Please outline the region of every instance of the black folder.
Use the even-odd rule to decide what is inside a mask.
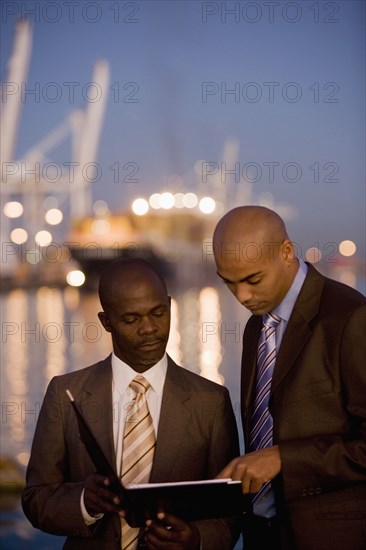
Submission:
[[[155,519],[159,511],[170,513],[186,521],[231,517],[240,515],[248,509],[249,501],[248,497],[242,494],[241,482],[228,479],[219,479],[162,483],[142,484],[124,487],[89,428],[78,405],[74,400],[69,390],[66,391],[71,402],[77,418],[80,436],[96,468],[97,472],[108,477],[111,483],[110,488],[121,498],[121,506],[126,512],[126,518],[129,524],[134,527],[144,526],[147,519]]]

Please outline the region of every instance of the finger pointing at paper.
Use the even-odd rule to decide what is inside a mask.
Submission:
[[[272,479],[281,471],[281,461],[279,447],[277,445],[243,455],[234,459],[218,474],[217,478],[230,478],[236,481],[241,481],[242,485],[243,493],[255,493],[259,491],[263,484]]]

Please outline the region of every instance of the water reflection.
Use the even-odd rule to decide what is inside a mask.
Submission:
[[[6,428],[4,449],[8,449],[10,439],[16,447],[14,455],[22,464],[26,464],[28,460],[28,454],[23,447],[23,443],[26,438],[25,409],[26,398],[28,393],[28,380],[29,352],[27,348],[26,333],[27,326],[24,320],[28,318],[29,304],[27,293],[20,289],[12,291],[4,309],[4,318],[9,320],[3,324],[3,344],[5,335],[4,357],[1,363],[5,372],[2,377],[2,386],[7,388],[5,399],[2,403],[2,424],[4,429],[4,420]]]
[[[167,346],[167,351],[170,356],[174,358],[174,359],[178,364],[182,363],[181,337],[180,333],[179,316],[179,309],[177,301],[173,297],[171,300],[171,325],[169,339]]]
[[[2,452],[14,458],[25,467],[28,461],[31,443],[40,407],[46,387],[53,376],[82,368],[107,356],[111,350],[110,335],[103,330],[97,317],[100,306],[97,293],[83,293],[75,288],[58,289],[42,287],[34,290],[17,289],[0,295],[3,316],[2,329],[2,431]],[[189,369],[215,381],[226,385],[230,392],[240,432],[240,404],[239,399],[240,365],[242,334],[249,314],[221,284],[178,288],[172,290],[171,331],[167,350],[175,361]],[[31,540],[37,540],[33,549],[62,548],[62,542],[56,537],[49,537],[33,529],[21,512],[18,499],[14,500],[15,509],[7,530],[10,538],[6,544],[7,549],[20,549]],[[362,290],[363,281],[358,281],[353,270],[338,268],[330,276]],[[15,531],[19,538],[12,542]]]
[[[200,330],[199,323],[199,317],[197,309],[199,290],[196,288],[190,288],[183,291],[173,292],[177,302],[177,309],[178,325],[180,333],[181,341],[180,349],[181,353],[181,364],[188,369],[198,372],[199,339]],[[173,359],[179,362],[177,357],[172,353]]]
[[[2,450],[24,466],[28,463],[31,444],[41,403],[49,381],[54,376],[82,368],[108,355],[111,350],[110,335],[103,330],[97,317],[100,306],[97,293],[82,293],[76,288],[59,289],[42,287],[35,290],[15,290],[1,296],[3,315],[3,336],[2,417]],[[171,330],[167,350],[178,364],[183,364],[189,369],[222,383],[225,379],[219,372],[222,357],[219,327],[221,320],[220,296],[217,289],[211,287],[174,289],[171,305]],[[9,494],[5,496],[7,507],[13,507],[12,520],[3,533],[9,537],[6,541],[7,548],[20,548],[34,539],[37,548],[61,548],[62,543],[58,538],[50,537],[34,530],[22,514],[19,498]],[[216,327],[215,334],[209,333],[206,338],[202,326]]]
[[[64,309],[62,294],[59,290],[43,287],[37,291],[37,315],[42,331],[42,336],[50,345],[46,345],[45,370],[45,381],[49,380],[53,377],[64,373],[66,369],[65,355],[66,345],[65,337],[63,335],[63,330],[65,326]]]
[[[51,377],[82,368],[107,356],[111,350],[110,335],[104,331],[97,317],[100,306],[97,293],[80,294],[78,289],[59,289],[42,287],[35,290],[15,290],[1,296],[3,313],[3,374],[2,378],[3,448],[25,466],[28,460],[30,447],[40,407],[47,386]],[[218,290],[212,287],[176,289],[172,301],[171,330],[167,350],[175,361],[189,369],[220,383],[224,383],[225,377],[219,372],[222,361],[221,322],[221,299]]]
[[[215,288],[209,287],[205,287],[200,291],[199,298],[199,324],[201,332],[199,362],[201,375],[220,384],[224,384],[225,379],[219,372],[222,358],[221,347],[222,347],[220,335],[221,319],[221,310],[219,300],[218,292]]]
[[[43,287],[33,290],[16,289],[0,296],[3,314],[2,331],[2,448],[25,465],[27,461],[37,417],[46,387],[53,376],[79,369],[106,357],[111,351],[110,335],[104,331],[97,317],[100,305],[97,293],[83,293],[75,288],[59,289]],[[249,314],[234,298],[223,285],[218,285],[172,289],[171,328],[168,351],[176,362],[197,373],[229,387],[235,405],[238,396],[239,370],[242,333]],[[356,276],[353,270],[348,268],[340,269],[338,265],[330,276],[356,287]]]

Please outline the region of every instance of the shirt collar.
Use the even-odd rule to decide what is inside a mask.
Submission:
[[[303,260],[299,257],[299,268],[292,284],[290,288],[281,302],[272,312],[279,316],[279,317],[287,322],[290,317],[296,301],[301,289],[307,274],[308,267]]]
[[[138,373],[127,364],[120,359],[112,352],[112,360],[111,358],[113,381],[122,395],[127,389],[132,381]],[[161,360],[143,373],[141,373],[149,382],[152,390],[159,394],[162,392],[165,381],[167,369],[167,354],[165,353]]]

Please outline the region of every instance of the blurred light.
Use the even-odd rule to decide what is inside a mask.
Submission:
[[[185,364],[189,365],[196,364],[198,359],[199,348],[201,340],[197,335],[201,334],[201,327],[197,307],[199,294],[198,289],[193,286],[182,290],[182,293],[178,293],[178,302],[179,312],[178,327],[181,337],[181,351]]]
[[[29,462],[30,454],[29,452],[21,452],[17,454],[17,458],[21,465],[22,464],[23,466],[27,466],[28,462]]]
[[[105,200],[98,200],[94,202],[93,206],[93,210],[96,216],[103,216],[109,213],[109,208]]]
[[[99,219],[92,222],[91,229],[93,233],[99,235],[103,235],[107,234],[110,230],[110,224],[107,220]]]
[[[146,200],[142,198],[138,198],[133,201],[132,205],[132,209],[134,213],[138,215],[142,215],[146,214],[149,208],[149,204]]]
[[[45,346],[44,363],[44,372],[46,380],[50,380],[53,376],[61,374],[65,371],[66,361],[66,346],[68,347],[67,338],[63,337],[63,332],[61,328],[64,326],[65,314],[65,310],[62,292],[58,289],[41,286],[36,293],[37,299],[36,303],[37,313],[37,319],[43,329],[43,337],[46,342]]]
[[[217,290],[211,287],[204,287],[199,294],[199,321],[202,328],[199,359],[200,373],[203,376],[220,384],[224,384],[224,379],[219,371],[222,359],[221,328],[221,315],[220,304]]]
[[[160,199],[160,204],[163,209],[171,209],[174,205],[174,197],[172,193],[169,192],[165,192],[161,194]]]
[[[35,249],[27,250],[26,255],[26,261],[31,264],[35,265],[41,261],[42,257],[41,250],[38,248]]]
[[[216,208],[216,204],[214,200],[210,197],[203,197],[199,202],[199,208],[201,212],[205,214],[209,214],[213,212]]]
[[[66,278],[67,282],[70,286],[77,287],[81,286],[84,284],[85,280],[85,276],[83,272],[79,270],[72,270],[67,274]]]
[[[57,208],[52,208],[46,212],[45,217],[46,222],[50,225],[57,225],[61,223],[63,219],[63,215],[62,211]]]
[[[79,308],[80,304],[80,294],[77,288],[70,287],[66,287],[64,291],[64,299],[66,308],[71,311],[75,311]]]
[[[183,199],[183,203],[185,207],[190,208],[194,208],[198,203],[198,199],[196,194],[192,193],[188,193],[184,195]]]
[[[22,244],[26,242],[28,238],[28,234],[27,231],[22,228],[16,228],[10,232],[10,239],[16,244]]]
[[[343,240],[339,245],[339,251],[342,255],[347,257],[351,256],[355,254],[357,249],[356,245],[353,241],[347,240]]]
[[[222,359],[222,357],[221,353],[216,351],[216,349],[210,349],[203,351],[201,356],[200,358],[204,367],[212,367],[213,364],[217,363],[221,363]]]
[[[35,234],[35,241],[38,245],[43,247],[49,245],[52,241],[52,235],[49,231],[43,230],[40,231]]]
[[[149,201],[150,206],[155,209],[159,209],[161,205],[160,202],[160,193],[155,193],[150,196]]]
[[[178,304],[172,297],[171,302],[171,323],[168,343],[167,346],[167,351],[169,355],[173,357],[179,364],[182,360],[181,343],[181,334],[179,328],[179,319]]]
[[[183,208],[184,206],[183,197],[184,199],[184,194],[182,193],[176,193],[174,196],[174,206],[177,208]]]
[[[45,199],[43,203],[43,204],[46,210],[51,209],[58,208],[59,204],[59,202],[56,197],[50,196],[46,198]]]
[[[30,360],[30,356],[35,350],[28,338],[8,338],[5,346],[3,346],[3,354],[1,366],[1,382],[7,396],[15,403],[27,402],[31,390],[28,384],[31,378],[29,371]],[[21,323],[33,319],[34,311],[34,301],[26,294],[28,293],[20,288],[16,288],[9,293],[9,299],[2,301],[2,312],[4,315],[4,319],[11,319],[15,327],[21,327]],[[28,419],[24,418],[25,422],[22,422],[16,419],[16,415],[8,415],[7,422],[8,444],[12,442],[11,446],[12,450],[10,454],[15,455],[18,449],[24,449],[24,441],[29,432]],[[8,482],[12,480],[4,476],[4,470],[1,468],[1,485],[5,478]],[[13,442],[20,442],[23,438],[23,444],[18,445]],[[1,451],[3,453],[5,449],[3,444]],[[37,405],[32,411],[37,412]],[[35,341],[39,340],[36,336]]]
[[[3,211],[6,216],[10,218],[16,218],[20,217],[23,213],[24,209],[22,204],[20,202],[16,201],[10,201],[5,204],[3,208]]]
[[[315,247],[311,247],[307,249],[306,254],[306,260],[312,264],[317,263],[321,260],[322,256],[322,254],[319,248]]]

